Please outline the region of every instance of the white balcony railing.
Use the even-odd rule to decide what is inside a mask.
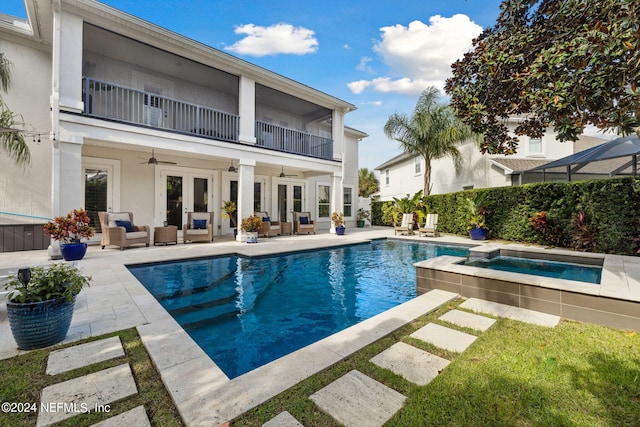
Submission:
[[[325,138],[303,132],[274,125],[263,122],[257,121],[256,124],[255,134],[258,146],[285,152],[325,159],[333,159],[333,143],[332,139]]]
[[[221,140],[234,142],[238,142],[238,116],[206,107],[164,97],[151,93],[132,89],[84,77],[83,82],[84,114],[101,118],[157,128]]]

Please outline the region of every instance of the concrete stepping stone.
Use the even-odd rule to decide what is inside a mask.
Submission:
[[[353,370],[310,396],[317,406],[339,422],[348,427],[374,427],[381,426],[393,416],[403,405],[406,397],[394,390],[356,370]]]
[[[141,427],[152,427],[143,405],[135,408],[103,421],[92,425],[91,427],[120,427],[124,426]]]
[[[410,335],[412,337],[432,344],[440,348],[460,353],[464,351],[475,341],[477,337],[472,335],[449,328],[435,324],[430,323]]]
[[[46,372],[49,375],[55,375],[115,358],[124,356],[125,354],[119,337],[115,336],[110,338],[99,340],[54,351],[49,354]]]
[[[263,424],[262,427],[304,427],[300,422],[287,411],[284,411],[269,421]]]
[[[372,358],[371,362],[383,368],[388,369],[415,384],[422,386],[431,382],[450,362],[450,361],[417,348],[403,342],[399,342]]]
[[[559,316],[549,314],[527,309],[475,298],[471,298],[460,305],[460,307],[482,313],[487,313],[499,317],[503,317],[527,323],[548,327],[553,327],[557,326],[560,320]]]
[[[496,322],[495,319],[459,310],[450,310],[438,319],[461,326],[484,332]]]
[[[124,364],[83,376],[44,388],[41,394],[41,405],[38,412],[36,427],[47,426],[83,413],[106,410],[109,404],[137,394],[137,388],[129,364]],[[42,405],[46,406],[49,410],[42,410]]]

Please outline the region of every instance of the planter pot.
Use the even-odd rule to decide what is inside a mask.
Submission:
[[[65,261],[73,261],[82,259],[86,253],[87,249],[87,243],[68,243],[66,244],[60,244],[60,249],[63,257]]]
[[[249,243],[257,243],[258,241],[258,232],[247,232],[246,237],[246,242]]]
[[[358,220],[357,223],[357,227],[360,228],[364,228],[365,224],[365,220]]]
[[[335,228],[336,234],[337,235],[344,235],[345,231],[345,227],[341,226]]]
[[[469,230],[470,238],[473,240],[485,240],[487,239],[488,231],[486,228],[482,228],[474,227]]]
[[[69,303],[63,297],[54,299],[31,303],[19,303],[7,302],[7,311],[11,330],[19,349],[28,350],[41,348],[53,345],[63,340],[66,336],[72,319],[75,301]]]

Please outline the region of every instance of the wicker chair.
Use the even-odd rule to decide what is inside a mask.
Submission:
[[[311,233],[316,234],[316,226],[315,222],[311,218],[311,212],[294,212],[294,234],[300,234],[304,233],[308,234]]]
[[[282,228],[280,222],[271,220],[268,212],[264,211],[265,212],[254,212],[254,215],[262,219],[262,230],[258,233],[268,238],[282,234]]]
[[[133,220],[133,214],[129,212],[111,213],[113,212],[98,212],[102,233],[101,246],[103,250],[107,246],[118,246],[121,250],[132,245],[139,244],[144,244],[148,247],[150,244],[150,227],[146,225],[142,226],[134,225]],[[129,224],[129,231],[127,231],[127,221]],[[118,225],[116,221],[121,222],[122,225]]]
[[[213,228],[214,212],[188,212],[187,224],[183,224],[183,243],[192,242],[209,242],[213,241]],[[204,228],[198,228],[194,222],[195,221],[206,221],[204,224]]]

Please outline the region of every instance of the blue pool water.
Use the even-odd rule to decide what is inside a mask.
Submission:
[[[380,240],[375,242],[331,249],[287,254],[270,257],[250,258],[231,256],[137,266],[128,266],[130,270],[224,372],[231,379],[409,300],[416,296],[415,273],[414,262],[442,255],[468,256],[467,248],[388,240]]]
[[[504,256],[499,256],[486,260],[475,260],[465,263],[465,265],[473,266],[483,268],[542,276],[568,280],[573,280],[596,284],[600,284],[602,269],[601,267],[534,259]]]

